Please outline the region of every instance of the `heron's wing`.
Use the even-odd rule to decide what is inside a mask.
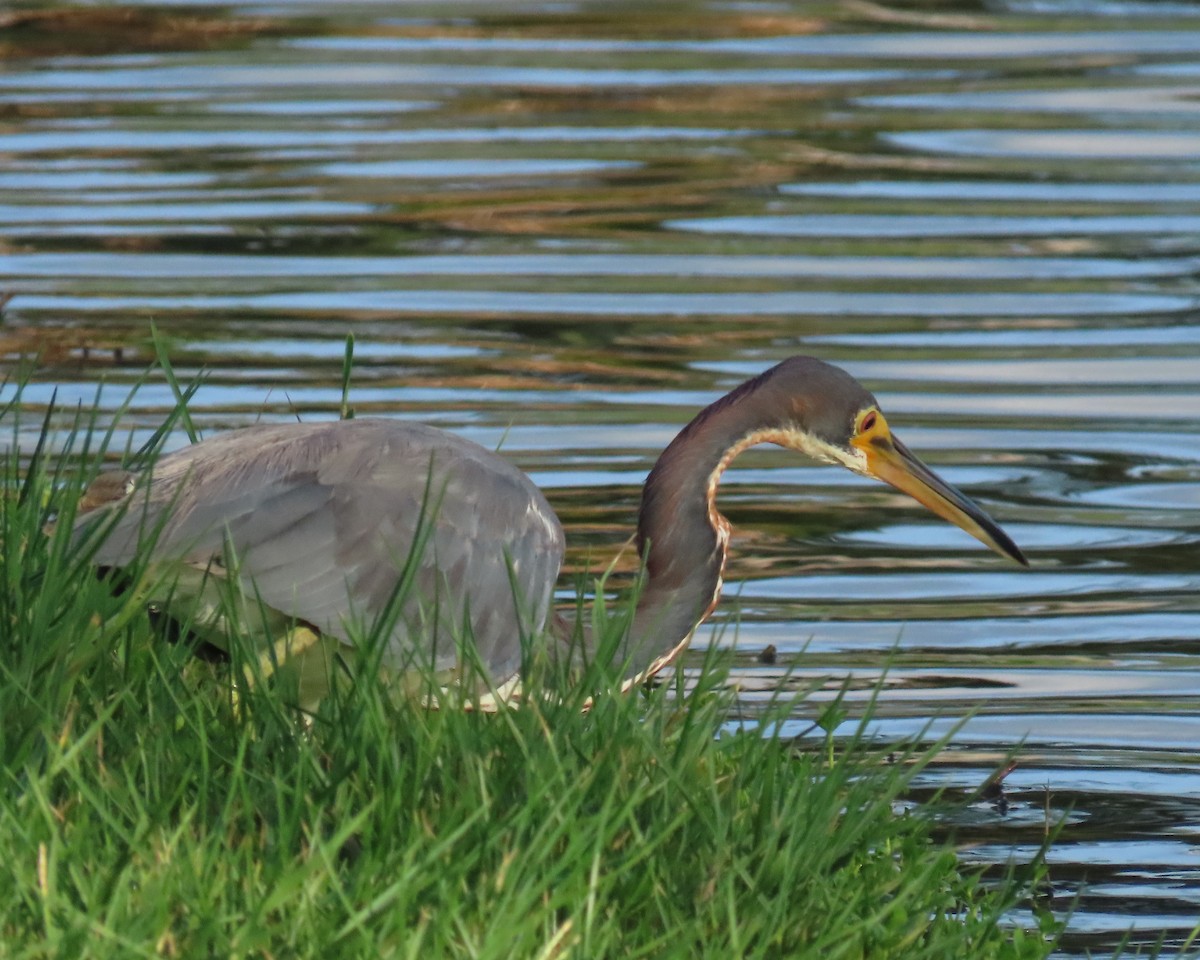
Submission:
[[[152,542],[151,558],[205,566],[232,548],[241,578],[266,605],[349,641],[354,623],[368,625],[387,608],[407,563],[413,577],[390,638],[392,655],[442,669],[457,663],[457,646],[468,624],[478,655],[497,683],[512,675],[521,662],[521,641],[544,627],[563,554],[563,530],[540,492],[521,471],[477,445],[431,428],[388,421],[363,421],[265,426],[228,433],[161,458],[146,489],[137,489],[96,555],[97,564],[119,566],[130,563],[142,543]]]

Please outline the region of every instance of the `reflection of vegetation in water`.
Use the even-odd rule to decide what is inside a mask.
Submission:
[[[12,866],[14,884],[0,911],[7,947],[42,944],[57,953],[84,956],[122,950],[186,956],[259,953],[312,957],[420,952],[440,957],[657,956],[1043,957],[1051,947],[1040,931],[998,924],[1021,890],[1009,881],[986,890],[945,845],[931,843],[928,819],[896,806],[931,753],[886,757],[865,742],[827,742],[812,752],[759,728],[716,737],[734,705],[714,659],[687,693],[664,686],[635,695],[600,695],[586,713],[578,700],[532,697],[523,707],[493,716],[456,709],[430,710],[379,685],[373,672],[336,687],[304,732],[283,683],[243,688],[231,707],[228,682],[248,653],[230,638],[233,663],[194,660],[187,635],[170,644],[170,622],[148,618],[135,589],[115,594],[89,571],[87,547],[47,530],[49,513],[67,530],[83,486],[71,454],[99,454],[102,433],[63,435],[67,456],[26,467],[14,451],[2,463],[5,494],[0,500],[3,756],[10,783],[0,800],[0,853]],[[4,409],[0,424],[20,435],[19,405]],[[221,625],[243,636],[243,625],[229,618]],[[350,672],[373,663],[369,649]]]
[[[56,9],[8,11],[0,14],[0,59],[17,57],[98,56],[140,52],[183,51],[230,47],[248,42],[259,36],[278,34],[284,29],[283,24],[264,17],[236,17],[223,10],[216,14],[196,7],[185,12],[149,7],[71,7],[65,5]],[[285,28],[290,35],[297,31],[299,24],[289,19]]]

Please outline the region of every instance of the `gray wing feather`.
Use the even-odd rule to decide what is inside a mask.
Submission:
[[[430,664],[437,670],[455,665],[464,622],[469,622],[477,653],[497,684],[511,676],[521,664],[521,639],[543,631],[563,556],[563,530],[540,492],[519,469],[474,443],[426,426],[379,420],[253,427],[224,434],[159,459],[149,483],[140,483],[96,555],[96,563],[113,567],[130,563],[142,542],[152,542],[151,558],[206,567],[232,547],[244,586],[269,606],[352,643],[355,623],[369,625],[388,605],[414,543],[428,498],[430,531],[414,572],[413,589],[402,606],[388,645],[394,660]]]

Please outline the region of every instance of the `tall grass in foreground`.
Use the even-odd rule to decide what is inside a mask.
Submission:
[[[118,956],[235,957],[619,957],[1022,958],[1047,954],[1044,936],[998,924],[1016,894],[1011,886],[989,892],[960,868],[952,851],[931,842],[927,821],[895,804],[919,762],[888,765],[867,743],[805,753],[762,730],[717,737],[731,705],[713,668],[687,696],[666,688],[627,696],[601,696],[588,714],[550,699],[492,716],[455,710],[430,711],[367,680],[337,690],[306,732],[268,684],[231,709],[228,678],[238,667],[196,658],[192,645],[149,619],[130,593],[115,597],[89,570],[85,552],[43,530],[52,512],[68,523],[82,483],[64,459],[37,458],[30,470],[10,451],[2,463],[0,601],[0,856],[12,881],[0,884],[0,953],[14,957]],[[14,432],[19,411],[15,404],[0,413]]]

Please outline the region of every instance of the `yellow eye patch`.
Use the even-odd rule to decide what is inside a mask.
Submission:
[[[882,413],[876,408],[867,408],[858,414],[855,421],[854,435],[851,440],[854,445],[862,447],[876,440],[887,440],[890,436],[889,427]]]
[[[887,435],[888,427],[885,418],[877,408],[869,408],[860,412],[856,420],[855,433],[859,435]]]

